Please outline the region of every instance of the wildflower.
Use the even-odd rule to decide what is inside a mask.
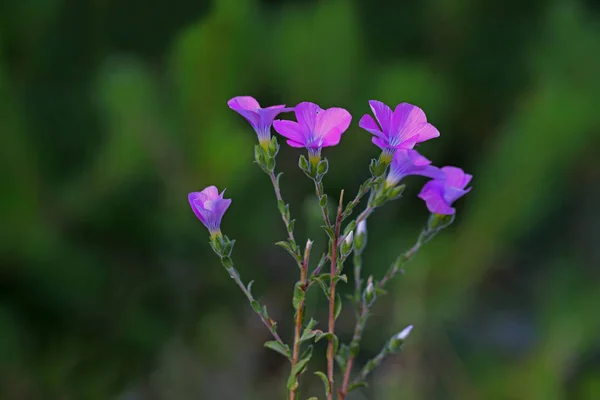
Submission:
[[[199,192],[193,192],[188,195],[188,199],[192,209],[201,222],[208,228],[212,238],[219,236],[221,236],[220,225],[223,215],[230,205],[232,200],[223,198],[224,190],[219,195],[218,190],[215,186],[210,186]]]
[[[270,130],[274,119],[282,112],[292,111],[292,108],[288,108],[284,105],[277,105],[264,108],[261,108],[258,102],[253,97],[247,96],[240,96],[232,98],[228,102],[228,106],[241,115],[248,121],[256,132],[259,140],[259,144],[267,151],[271,139]]]
[[[359,122],[359,126],[374,135],[372,142],[383,150],[381,160],[386,163],[389,163],[394,152],[399,148],[412,149],[416,144],[440,136],[439,132],[434,126],[427,122],[425,114],[419,107],[406,103],[402,103],[398,104],[393,112],[390,107],[380,101],[372,100],[368,102],[378,123],[368,114],[364,115]]]
[[[394,154],[391,162],[390,169],[386,178],[385,183],[387,187],[392,187],[405,177],[409,175],[419,175],[433,178],[442,179],[444,178],[444,174],[439,168],[432,165],[430,161],[415,150],[411,149],[398,149]]]
[[[288,139],[287,142],[290,146],[298,148],[305,147],[308,151],[311,164],[316,165],[320,159],[321,148],[331,146],[337,145],[341,139],[341,135],[346,131],[350,124],[351,120],[351,116],[349,112],[342,108],[331,108],[324,110],[314,103],[308,102],[301,102],[295,108],[295,112],[297,121],[277,120],[273,122],[274,129],[280,134]]]
[[[464,189],[472,179],[472,175],[466,173],[460,168],[449,166],[441,168],[445,178],[441,179],[436,178],[426,183],[418,196],[425,201],[430,212],[443,215],[453,215],[456,209],[451,207],[452,203],[469,192],[471,188]]]

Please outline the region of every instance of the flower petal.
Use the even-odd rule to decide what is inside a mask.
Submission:
[[[295,108],[295,112],[298,123],[299,124],[304,137],[306,137],[314,132],[317,119],[317,115],[323,111],[318,105],[310,102],[300,102]]]
[[[450,206],[443,197],[444,190],[442,182],[437,180],[433,180],[426,183],[419,194],[418,197],[422,199],[426,202],[427,207],[430,212],[445,215],[451,215],[455,213],[455,209]]]
[[[377,146],[383,150],[384,150],[387,148],[388,148],[387,142],[386,140],[379,137],[374,136],[372,139],[372,142]]]
[[[250,96],[239,96],[231,99],[227,103],[230,108],[236,111],[243,110],[249,110],[254,111],[261,108],[256,99]]]
[[[322,139],[321,144],[323,146],[330,146],[337,145],[341,139],[341,135],[348,129],[352,118],[349,112],[342,108],[330,108],[318,114],[315,127],[315,132]]]
[[[432,162],[422,155],[417,151],[412,149],[408,149],[407,151],[406,149],[406,154],[410,159],[415,166],[422,166],[432,164],[430,163]]]
[[[451,204],[463,196],[471,190],[471,188],[469,188],[465,190],[460,188],[452,187],[446,187],[445,190],[444,197],[447,202]]]
[[[285,120],[273,120],[273,126],[276,132],[290,140],[300,143],[305,143],[306,141],[300,126],[297,122],[293,121]]]
[[[391,108],[382,102],[375,100],[370,100],[369,103],[374,115],[378,122],[384,135],[387,136],[390,134],[390,130],[392,126],[392,116],[393,114]]]
[[[360,119],[359,123],[359,127],[378,137],[384,137],[384,136],[379,127],[371,115],[366,114]]]
[[[429,123],[428,123],[421,125],[416,131],[417,136],[418,134],[418,142],[423,142],[427,140],[435,138],[440,136],[439,130]]]
[[[258,112],[261,121],[261,125],[266,126],[270,126],[275,118],[280,114],[280,113],[290,109],[286,109],[285,105],[280,105],[276,106],[273,106],[262,109],[261,108]]]
[[[198,193],[197,200],[201,201],[203,203],[209,200],[212,200],[218,198],[219,196],[218,190],[216,186],[212,185],[205,188],[205,189]]]
[[[291,147],[297,148],[301,148],[305,147],[305,144],[298,142],[297,142],[293,140],[286,140],[287,144]]]
[[[441,169],[445,175],[445,185],[448,187],[453,187],[461,189],[464,189],[467,184],[471,181],[473,175],[465,174],[461,168],[450,166],[446,166]]]
[[[419,107],[406,103],[399,103],[396,107],[393,113],[391,132],[403,132],[402,136],[407,138],[414,135],[412,131],[421,125],[427,122],[425,114]]]

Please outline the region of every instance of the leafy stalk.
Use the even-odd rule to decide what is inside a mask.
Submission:
[[[296,308],[296,315],[294,335],[294,340],[292,354],[292,362],[291,373],[295,374],[297,370],[297,366],[299,361],[301,337],[305,305],[305,297],[308,286],[307,276],[310,253],[313,242],[308,240],[305,248],[303,261],[301,269],[301,278],[297,285],[298,295],[299,298],[294,299],[294,305]],[[298,381],[298,375],[293,375],[293,381],[289,394],[289,400],[295,400],[297,395]],[[299,374],[302,371],[298,371]]]
[[[329,391],[327,394],[327,400],[333,400],[334,384],[334,369],[335,349],[334,343],[336,339],[334,336],[335,334],[336,305],[336,285],[337,261],[338,239],[340,235],[340,228],[343,210],[342,208],[344,191],[342,189],[340,196],[334,229],[334,236],[331,240],[330,273],[329,313],[329,322],[328,327],[329,339],[327,353]]]
[[[221,256],[221,262],[231,277],[240,288],[250,303],[253,309],[259,316],[264,325],[269,329],[277,344],[277,349],[273,348],[289,358],[290,357],[289,348],[281,339],[276,330],[277,323],[268,316],[266,307],[261,307],[259,303],[255,299],[250,291],[251,283],[246,287],[242,281],[229,256]]]

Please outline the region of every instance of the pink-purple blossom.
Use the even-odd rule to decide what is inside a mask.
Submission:
[[[363,116],[359,122],[360,127],[374,135],[371,141],[383,150],[383,159],[389,162],[395,150],[401,148],[408,149],[412,149],[416,144],[440,136],[439,132],[434,126],[427,122],[426,115],[419,107],[406,103],[401,103],[397,105],[394,111],[384,103],[372,99],[369,103],[375,118],[367,114]]]
[[[277,105],[264,108],[261,108],[257,100],[250,96],[240,96],[232,98],[228,102],[228,106],[241,115],[248,121],[256,132],[261,146],[265,147],[269,144],[271,137],[270,130],[274,119],[282,112],[292,111],[294,108],[288,108],[284,105]]]
[[[232,201],[231,199],[224,199],[223,196],[225,190],[219,194],[218,189],[214,186],[209,186],[202,191],[189,193],[188,198],[189,202],[194,213],[207,228],[213,237],[217,236],[221,234],[220,227],[221,221],[224,214],[230,205]]]
[[[290,146],[299,148],[304,147],[308,149],[309,155],[312,160],[320,158],[320,152],[322,147],[335,146],[340,142],[341,136],[348,128],[352,118],[349,112],[342,108],[338,108],[334,107],[323,110],[316,104],[309,102],[301,102],[295,108],[295,113],[297,121],[281,120],[275,120],[272,125],[278,133],[287,138],[287,142]]]
[[[472,175],[466,173],[460,168],[449,166],[441,168],[444,175],[443,179],[435,179],[426,183],[418,196],[425,201],[430,212],[445,215],[451,215],[455,213],[455,208],[452,207],[452,203],[469,192],[471,188],[465,188],[472,179]]]
[[[394,186],[405,177],[409,175],[418,175],[438,179],[444,179],[444,173],[437,167],[431,165],[431,161],[426,158],[413,149],[398,149],[394,154],[386,180],[386,186]]]

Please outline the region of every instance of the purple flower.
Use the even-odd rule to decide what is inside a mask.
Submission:
[[[287,142],[290,146],[299,148],[303,147],[307,148],[311,162],[320,160],[320,152],[322,147],[333,146],[338,144],[342,134],[346,131],[350,124],[351,120],[351,116],[349,112],[342,108],[331,108],[324,110],[314,103],[306,102],[302,102],[295,107],[295,111],[297,122],[285,120],[275,120],[273,123],[274,129],[280,134],[288,139]]]
[[[221,220],[225,212],[231,204],[232,200],[223,198],[224,190],[219,195],[218,190],[215,186],[210,186],[199,192],[193,192],[188,195],[189,202],[193,211],[200,220],[208,229],[212,237],[221,235],[220,228]]]
[[[419,107],[406,103],[402,103],[398,104],[393,112],[390,107],[379,101],[371,100],[369,104],[378,123],[368,114],[364,115],[359,122],[359,126],[374,135],[372,142],[383,150],[382,159],[388,163],[397,148],[412,149],[416,144],[440,136],[439,132],[434,126],[427,122],[425,114]]]
[[[270,131],[271,126],[275,117],[282,112],[292,111],[292,108],[286,108],[285,105],[277,105],[265,108],[261,108],[258,102],[253,97],[247,96],[239,96],[233,98],[228,101],[228,106],[241,115],[249,122],[256,132],[258,136],[259,142],[263,148],[266,148],[269,144],[271,138]]]
[[[444,179],[444,174],[439,168],[432,166],[430,161],[415,150],[411,149],[398,149],[394,154],[393,158],[390,165],[390,169],[386,178],[386,186],[390,187],[396,185],[400,180],[409,175],[418,175],[438,179]]]
[[[451,215],[455,213],[455,209],[451,207],[452,203],[470,191],[471,188],[464,189],[472,179],[472,175],[466,173],[460,168],[449,166],[441,168],[445,178],[431,180],[425,184],[418,196],[425,201],[430,212],[445,215]]]

